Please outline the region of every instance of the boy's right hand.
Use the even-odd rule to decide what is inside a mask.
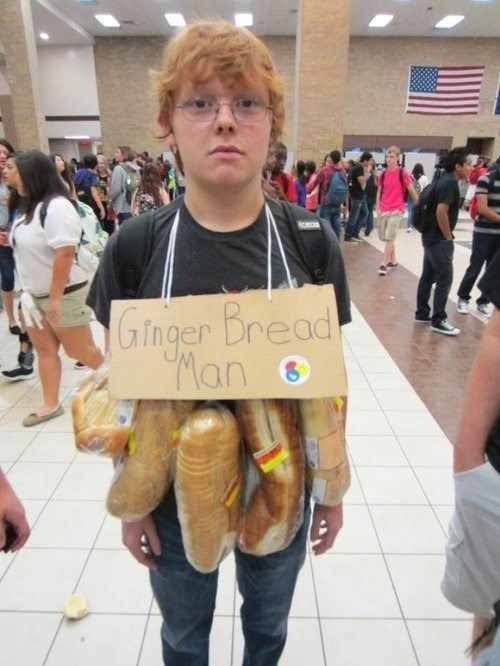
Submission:
[[[161,556],[161,546],[155,524],[150,514],[140,521],[134,522],[128,522],[122,521],[122,541],[125,546],[139,563],[153,570],[158,569],[153,556]]]

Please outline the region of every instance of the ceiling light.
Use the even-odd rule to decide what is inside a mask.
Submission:
[[[369,22],[369,27],[386,27],[393,19],[395,15],[389,14],[378,14]]]
[[[186,27],[186,22],[183,15],[180,13],[165,13],[165,17],[170,26],[175,27]]]
[[[120,23],[113,15],[109,14],[96,14],[95,16],[96,20],[100,23],[105,27],[114,28],[120,27]]]
[[[249,27],[253,25],[253,13],[236,13],[234,16],[236,26],[241,27]]]
[[[45,41],[49,40],[50,38],[49,34],[45,32],[41,32],[39,35],[40,39],[44,40]]]
[[[454,27],[466,18],[462,15],[449,15],[445,17],[435,25],[435,28],[442,29],[450,29]]]

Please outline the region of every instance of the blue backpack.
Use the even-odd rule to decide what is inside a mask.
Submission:
[[[347,177],[344,171],[338,170],[334,170],[330,178],[326,195],[323,204],[328,206],[339,207],[346,202],[348,193],[348,184]]]

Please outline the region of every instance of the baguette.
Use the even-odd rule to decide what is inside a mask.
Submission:
[[[175,488],[178,510],[186,556],[191,565],[200,573],[209,573],[215,570],[223,558],[234,549],[240,516],[241,458],[241,437],[235,417],[226,407],[217,403],[207,403],[188,416],[181,429],[176,464]]]
[[[254,491],[247,506],[242,523],[239,539],[239,547],[246,553],[262,556],[282,550],[290,544],[302,523],[303,517],[305,474],[305,464],[299,428],[298,415],[295,401],[283,400],[251,400],[237,402],[237,415],[247,448],[256,462],[261,482]]]
[[[135,403],[131,401],[122,401],[111,399],[108,388],[108,377],[98,372],[82,383],[74,397],[71,406],[76,447],[81,451],[114,457],[121,455],[125,448],[129,438],[135,410]]]
[[[107,508],[110,514],[123,520],[132,522],[139,520],[153,511],[159,504],[168,490],[172,482],[174,467],[172,458],[177,442],[179,428],[185,417],[193,410],[195,403],[187,401],[145,400],[139,402],[133,435],[135,449],[122,459],[117,468],[117,473],[107,496]]]

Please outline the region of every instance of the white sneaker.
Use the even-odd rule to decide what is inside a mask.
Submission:
[[[413,229],[412,227],[408,227],[406,230],[406,233],[412,233]]]
[[[459,298],[457,304],[457,310],[460,314],[467,315],[469,314],[469,310],[468,301],[467,301],[463,299]]]
[[[488,304],[477,304],[477,310],[479,313],[485,317],[489,318],[491,316],[491,312]]]
[[[442,320],[439,324],[435,324],[431,325],[431,330],[438,333],[449,336],[456,336],[460,334],[460,329],[450,324],[447,320]]]

